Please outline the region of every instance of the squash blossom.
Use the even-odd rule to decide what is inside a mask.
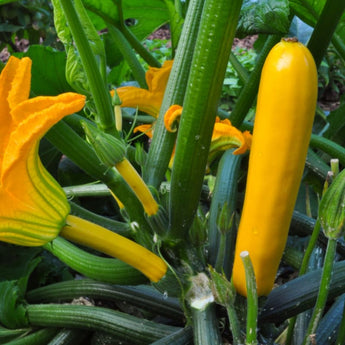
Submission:
[[[82,109],[85,103],[85,96],[74,93],[66,93],[52,97],[45,96],[28,99],[30,91],[31,75],[31,60],[27,58],[19,59],[11,57],[4,68],[0,75],[0,228],[0,241],[26,246],[42,246],[53,240],[59,235],[77,243],[84,245],[119,259],[138,269],[152,281],[158,281],[165,275],[167,267],[163,260],[147,249],[132,241],[109,230],[78,217],[69,214],[70,208],[64,192],[60,186],[42,165],[38,153],[39,141],[52,126],[65,116]]]
[[[211,163],[219,152],[232,148],[238,148],[232,153],[236,155],[245,153],[248,149],[249,151],[251,145],[252,135],[247,131],[242,132],[233,126],[232,125],[229,119],[220,120],[220,119],[217,115],[213,130],[209,152],[208,162]],[[178,126],[182,112],[183,108],[179,105],[172,105],[165,114],[164,119],[164,123],[166,128],[169,132],[173,132],[177,131]]]
[[[85,101],[85,96],[73,93],[66,93],[53,97],[37,97],[29,99],[31,76],[31,60],[27,58],[19,59],[11,57],[1,73],[0,78],[0,183],[0,240],[18,245],[33,246],[39,246],[54,239],[64,224],[70,208],[62,189],[49,173],[45,170],[38,156],[39,141],[48,129],[65,116],[83,108]]]
[[[138,108],[139,110],[157,118],[159,114],[169,76],[172,68],[173,60],[168,60],[163,63],[162,68],[151,67],[150,66],[145,76],[148,89],[144,89],[132,86],[126,86],[117,88],[117,94],[121,101],[121,106],[124,107]],[[138,125],[134,130],[134,132],[140,131],[146,134],[150,137],[152,137],[152,124]],[[110,92],[113,96],[114,91]]]

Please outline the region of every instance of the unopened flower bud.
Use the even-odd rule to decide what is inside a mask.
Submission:
[[[322,227],[326,236],[331,239],[335,239],[339,238],[344,234],[345,230],[345,169],[338,174],[332,183],[324,194],[321,200],[319,208],[319,220]]]
[[[85,132],[87,139],[94,149],[97,155],[102,162],[107,166],[112,167],[116,164],[122,161],[125,157],[126,147],[124,143],[120,140],[109,134],[103,132],[96,127],[86,123],[84,120],[81,124]]]

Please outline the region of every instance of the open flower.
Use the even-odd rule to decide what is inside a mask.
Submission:
[[[217,116],[213,131],[211,142],[210,153],[221,150],[226,150],[230,148],[238,147],[234,152],[234,154],[242,154],[250,149],[252,139],[252,135],[247,131],[242,132],[232,125],[229,119],[220,120]]]
[[[219,152],[232,148],[238,148],[232,153],[237,154],[242,154],[250,149],[252,139],[252,135],[247,131],[242,132],[232,125],[229,119],[220,120],[220,119],[217,115],[213,130],[209,152],[208,160],[209,164],[215,159]],[[183,108],[178,105],[172,105],[165,114],[164,119],[164,123],[166,128],[169,132],[173,132],[177,131],[178,126],[182,112]]]
[[[147,89],[131,86],[125,86],[117,88],[117,93],[121,101],[121,106],[135,108],[150,115],[155,118],[158,118],[166,87],[173,63],[173,60],[166,60],[161,68],[150,67],[146,73],[146,81],[149,89]],[[148,137],[152,138],[153,134],[153,124],[143,124],[135,127],[134,132],[140,132],[145,133]]]
[[[95,224],[69,214],[70,208],[64,192],[60,186],[42,165],[38,153],[39,141],[49,128],[65,116],[82,109],[85,103],[85,96],[74,93],[66,93],[53,97],[37,97],[29,99],[31,76],[31,60],[27,58],[19,59],[11,57],[0,75],[0,231],[0,241],[27,246],[40,246],[52,241],[59,235],[76,242],[118,258],[139,270],[153,281],[158,281],[165,275],[167,267],[163,260],[147,249],[132,241]]]
[[[0,214],[0,240],[20,245],[31,246],[39,246],[55,238],[64,224],[70,209],[63,190],[43,166],[38,155],[39,141],[48,129],[65,116],[83,108],[85,101],[85,96],[73,93],[67,93],[52,97],[37,97],[29,99],[31,76],[31,60],[27,58],[19,59],[11,57],[1,73],[0,78]]]
[[[121,107],[129,107],[136,108],[156,118],[158,117],[164,94],[172,66],[173,60],[166,60],[161,68],[150,67],[146,73],[146,81],[149,89],[144,89],[132,86],[125,86],[117,88],[117,92],[121,102]]]

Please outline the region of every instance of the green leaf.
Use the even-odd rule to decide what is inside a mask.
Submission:
[[[124,20],[131,23],[130,29],[139,40],[143,39],[169,20],[169,13],[163,1],[159,0],[123,0],[122,3],[123,14]],[[117,8],[112,0],[105,0],[101,1],[95,0],[83,0],[85,7],[98,15],[106,21],[116,26],[120,25],[120,17]],[[99,22],[98,23],[98,29],[100,29]],[[104,23],[103,30],[106,26]]]
[[[246,0],[243,4],[237,30],[237,36],[246,36],[252,34],[264,33],[265,34],[285,34],[288,32],[290,23],[289,18],[290,13],[288,0],[264,0],[260,1],[254,0]]]
[[[31,45],[26,53],[19,53],[15,55],[21,57],[26,56],[31,58],[33,62],[32,67],[32,72],[31,91],[33,95],[56,95],[64,92],[73,91],[65,79],[65,72],[66,54],[63,52],[59,52],[50,47],[46,47],[37,45]]]
[[[3,5],[9,3],[19,1],[17,0],[0,0],[0,5]]]
[[[227,279],[225,275],[215,271],[216,270],[211,267],[209,269],[211,276],[212,279],[211,284],[211,288],[215,297],[216,303],[217,303],[226,307],[230,304],[233,304],[234,300],[234,294],[235,296],[234,290],[231,284]]]
[[[25,28],[22,26],[16,25],[8,23],[2,23],[4,24],[0,24],[0,32],[15,32],[20,31],[18,30]]]
[[[27,279],[30,274],[36,266],[40,260],[37,256],[42,250],[40,247],[21,247],[8,244],[4,243],[0,243],[0,282],[8,280],[18,280],[23,278]],[[27,283],[23,284],[23,288],[25,291],[26,284]]]
[[[0,326],[0,344],[7,344],[12,340],[15,338],[25,335],[29,330],[30,329],[24,328],[20,329],[10,330],[6,328]]]
[[[6,327],[11,328],[16,328],[23,327],[27,325],[24,306],[20,304],[26,291],[28,279],[32,272],[40,261],[40,257],[37,255],[43,250],[39,247],[33,247],[29,248],[16,246],[4,243],[0,243],[0,323]]]
[[[319,16],[322,11],[323,8],[326,1],[324,0],[290,0],[290,7],[293,12],[301,19],[306,23],[309,25],[314,26],[316,23]]]
[[[26,315],[26,310],[23,304],[23,293],[18,286],[17,281],[5,281],[0,283],[0,323],[9,328],[17,328],[24,327],[28,325],[28,321]]]
[[[336,134],[344,128],[345,128],[345,119],[344,115],[345,109],[345,103],[343,103],[335,110],[331,112],[327,119],[329,123],[329,127],[325,133],[325,137],[332,139],[336,136]]]

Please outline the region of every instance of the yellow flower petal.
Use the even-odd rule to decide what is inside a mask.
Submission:
[[[227,119],[221,120],[217,116],[214,127],[211,141],[209,157],[209,161],[212,161],[217,153],[217,152],[226,150],[232,148],[239,147],[232,153],[237,154],[242,154],[250,149],[251,141],[251,134],[247,131],[243,133],[239,130],[230,124],[232,123]]]
[[[156,93],[162,92],[162,87],[166,87],[172,67],[173,63],[173,60],[166,60],[160,68],[152,67],[149,68],[145,76],[148,87],[151,92]]]
[[[55,238],[64,224],[70,209],[63,190],[43,166],[38,155],[39,141],[49,128],[65,116],[83,108],[85,101],[85,96],[71,93],[64,94],[54,97],[38,97],[28,100],[31,80],[31,60],[27,58],[19,59],[11,57],[0,75],[0,100],[2,100],[0,118],[0,129],[6,128],[6,132],[0,132],[3,136],[0,147],[0,240],[20,245],[33,246],[41,245]]]
[[[135,133],[138,132],[144,133],[146,135],[150,138],[154,137],[153,136],[153,128],[152,124],[142,124],[144,125],[140,125],[134,128],[133,132]]]
[[[137,108],[141,111],[146,113],[156,118],[158,117],[159,111],[162,103],[165,90],[173,63],[173,60],[164,61],[163,67],[159,68],[150,67],[146,74],[146,81],[149,89],[144,89],[132,86],[128,86],[120,87],[116,90],[121,101],[121,106],[126,107]]]
[[[158,117],[159,110],[161,105],[163,95],[160,93],[153,94],[148,90],[132,86],[125,86],[117,89],[118,94],[122,102],[121,106],[124,107],[137,108],[141,111],[146,113],[156,118]]]
[[[183,108],[179,105],[172,105],[167,111],[164,116],[164,120],[165,128],[170,132],[176,132],[177,130],[178,125],[182,112]]]
[[[30,79],[31,61],[28,57],[21,60],[11,56],[0,75],[0,112],[1,116],[0,137],[0,152],[4,152],[4,147],[6,147],[10,132],[9,128],[11,123],[10,109],[16,104],[28,98],[30,90]],[[3,156],[0,154],[0,167],[1,167]]]
[[[1,171],[1,183],[4,184],[4,180],[8,174],[14,173],[10,169],[17,164],[21,165],[25,162],[30,151],[34,143],[41,139],[44,134],[56,123],[65,116],[81,109],[85,103],[85,97],[74,93],[67,93],[52,97],[38,97],[24,101],[11,110],[12,121],[8,143],[3,158],[4,159]]]

